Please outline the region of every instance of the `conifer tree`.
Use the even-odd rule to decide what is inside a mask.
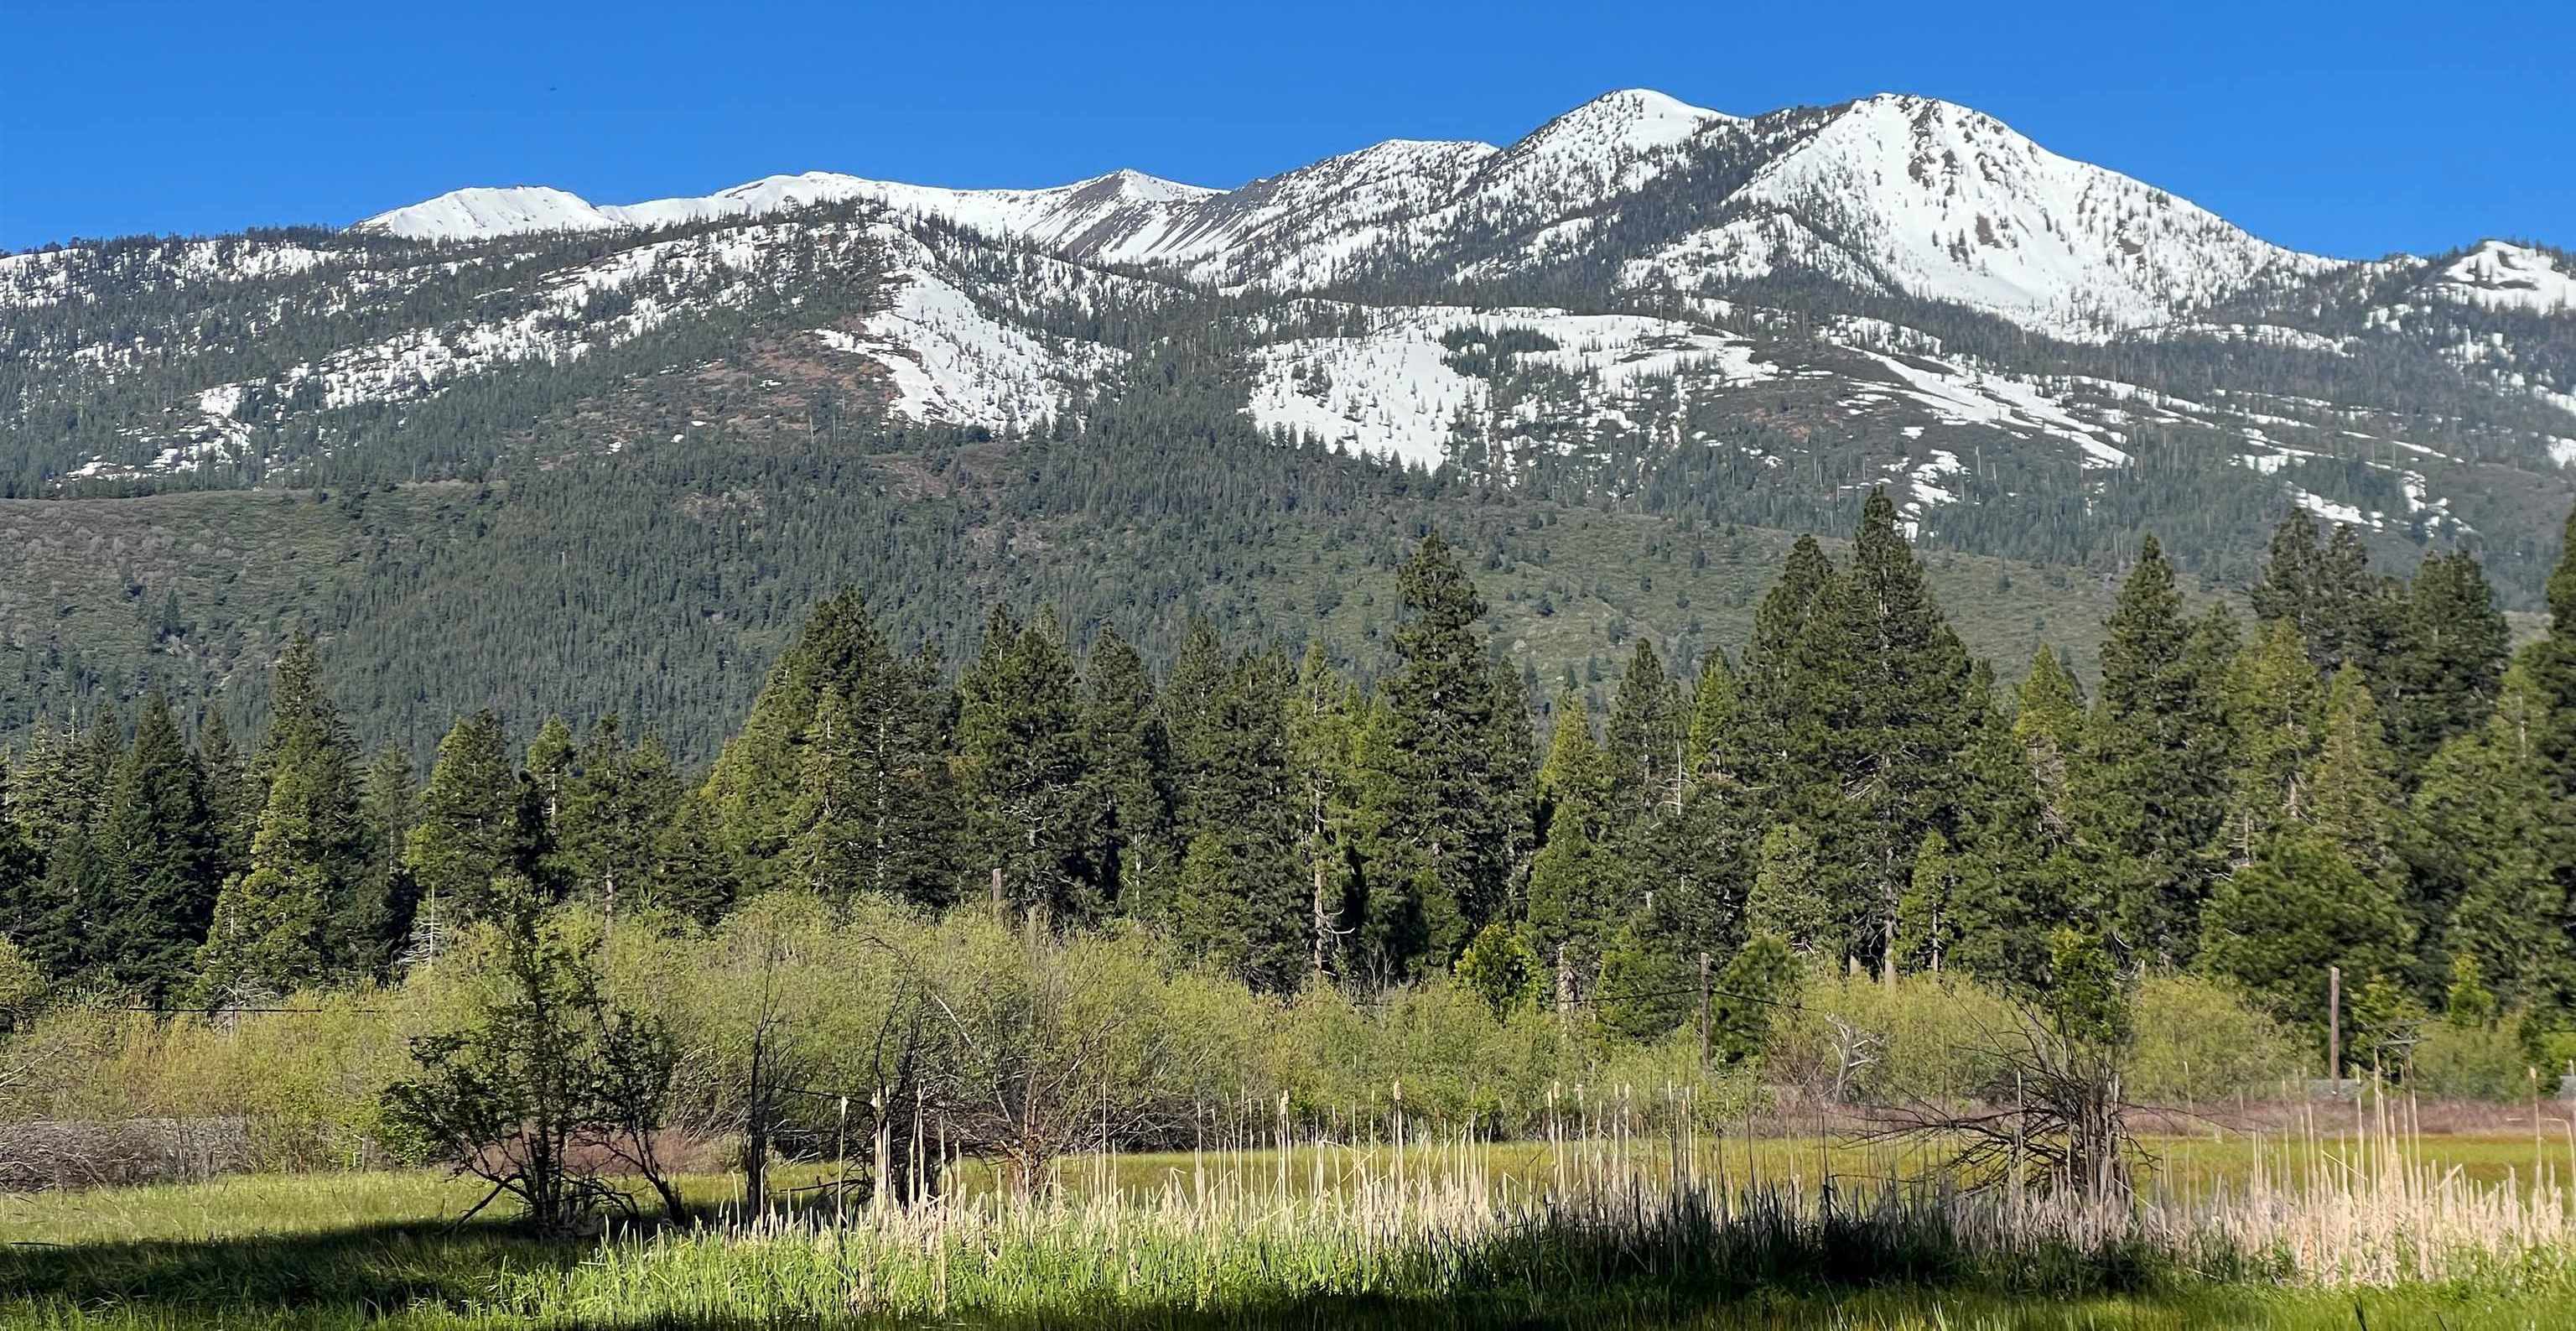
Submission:
[[[2464,551],[2428,556],[2418,570],[2407,599],[2407,617],[2393,671],[2397,701],[2388,713],[2401,773],[2412,775],[2445,741],[2475,731],[2494,707],[2510,645],[2506,622],[2476,557]]]
[[[1693,781],[1704,782],[1724,778],[1732,780],[1731,774],[1740,764],[1740,687],[1723,651],[1712,649],[1704,660],[1690,701],[1686,756],[1686,776]]]
[[[11,806],[11,782],[13,775],[8,764],[0,763],[0,941],[15,949],[21,964],[28,964],[22,954],[29,936],[34,930],[38,905],[35,893],[36,882],[42,867],[25,844],[15,820],[7,814]]]
[[[328,778],[318,765],[302,762],[289,750],[270,768],[269,795],[252,847],[249,873],[225,882],[198,959],[200,1003],[216,1008],[256,1005],[323,978],[326,971],[326,929],[333,899],[344,882],[333,877],[334,866],[345,866],[352,830],[334,826],[337,800],[321,789]]]
[[[2346,665],[2334,675],[2324,702],[2321,739],[2309,785],[2312,793],[2314,826],[2340,849],[2357,870],[2394,894],[2402,888],[2405,874],[2397,848],[2400,794],[2395,765],[2370,687],[2358,666]]]
[[[417,800],[410,758],[401,748],[387,744],[370,760],[364,775],[358,811],[365,847],[361,874],[329,924],[328,950],[344,972],[365,976],[391,975],[399,949],[411,932],[418,901],[404,855],[416,817]]]
[[[441,741],[407,841],[404,864],[419,889],[422,911],[437,916],[440,927],[454,927],[491,917],[493,881],[505,873],[527,877],[535,873],[538,842],[520,772],[513,765],[500,716],[489,708],[461,717]]]
[[[1397,761],[1395,831],[1420,859],[1410,890],[1421,894],[1418,910],[1431,963],[1444,966],[1479,928],[1504,907],[1520,848],[1530,835],[1513,772],[1501,768],[1516,756],[1495,746],[1510,741],[1506,726],[1519,729],[1519,754],[1528,750],[1526,708],[1502,719],[1496,714],[1500,680],[1476,627],[1486,608],[1451,549],[1436,534],[1425,537],[1397,577],[1408,616],[1393,634],[1400,667],[1385,683],[1392,753]]]
[[[2294,508],[2275,529],[2263,577],[2249,595],[2258,622],[2286,622],[2298,635],[2319,673],[2327,675],[2350,663],[2375,680],[2380,679],[2407,614],[2401,594],[2369,573],[2367,548],[2350,525],[2339,523],[2320,546],[2315,524],[2305,510]]]
[[[836,689],[820,692],[800,750],[791,833],[785,852],[796,886],[832,901],[844,903],[868,881],[871,853],[860,781],[865,723],[849,695]],[[613,889],[614,875],[602,880],[602,889]]]
[[[33,887],[34,919],[24,946],[28,957],[53,980],[64,980],[85,976],[106,959],[90,923],[108,909],[113,883],[104,859],[96,853],[89,826],[75,821],[54,835],[42,874]]]
[[[41,722],[32,733],[11,778],[9,813],[25,844],[38,857],[49,857],[55,840],[76,826],[86,827],[94,815],[102,789],[85,782],[86,765],[78,760],[78,737]]]
[[[210,875],[217,884],[235,874],[246,872],[249,848],[260,810],[257,794],[221,707],[207,706],[199,724],[196,745],[197,760],[202,779],[210,839],[208,849]]]
[[[1610,811],[1622,827],[1655,810],[1678,811],[1687,735],[1687,719],[1676,681],[1667,673],[1648,639],[1639,637],[1621,678],[1605,728],[1603,752],[1609,784],[1620,793]]]
[[[1552,991],[1559,1005],[1571,1005],[1589,996],[1610,932],[1625,920],[1618,862],[1603,846],[1615,827],[1614,806],[1629,808],[1630,790],[1622,787],[1611,756],[1595,743],[1580,693],[1568,689],[1559,701],[1555,730],[1540,775],[1545,839],[1532,865],[1527,896],[1527,915],[1532,941],[1552,979]]]
[[[2210,857],[2226,814],[2228,753],[2216,674],[2224,633],[2206,620],[2197,629],[2185,619],[2171,566],[2149,536],[2106,624],[2100,695],[2089,723],[2076,794],[2078,836],[2088,856],[2097,904],[2126,950],[2177,964],[2188,959],[2198,940],[2199,915],[2214,868]]]
[[[2321,684],[2291,620],[2279,618],[2263,625],[2253,646],[2238,654],[2224,678],[2224,701],[2232,737],[2233,763],[2225,850],[2234,864],[2250,862],[2282,826],[2314,818],[2313,799],[2308,786],[2320,738]]]
[[[2221,879],[2207,910],[2201,960],[2214,973],[2237,982],[2276,1018],[2312,1028],[2323,1027],[2326,968],[2336,965],[2355,977],[2392,970],[2403,962],[2411,936],[2394,894],[2356,869],[2332,839],[2313,830],[2295,827],[2277,835],[2259,858]]]
[[[165,696],[157,691],[148,696],[138,718],[136,734],[111,776],[93,847],[113,896],[91,923],[98,932],[101,978],[115,990],[157,1007],[193,979],[194,954],[205,937],[218,885],[209,872],[210,831],[200,775]]]
[[[1925,832],[1947,824],[1959,776],[1958,759],[1970,722],[1965,699],[1970,666],[1964,649],[1939,613],[1920,568],[1896,526],[1894,506],[1881,489],[1864,506],[1849,566],[1829,582],[1796,652],[1801,680],[1819,701],[1814,746],[1823,761],[1809,773],[1797,808],[1816,828],[1829,890],[1845,902],[1857,955],[1893,974],[1901,902],[1909,889],[1915,852]]]
[[[1724,1065],[1740,1064],[1761,1056],[1769,1047],[1771,1033],[1782,1012],[1796,1008],[1803,976],[1793,949],[1777,935],[1757,934],[1729,960],[1714,986],[1711,1019],[1711,1054]]]
[[[1355,812],[1360,799],[1362,705],[1358,692],[1334,670],[1319,644],[1313,644],[1301,664],[1291,699],[1287,733],[1298,809],[1299,856],[1309,883],[1309,970],[1317,979],[1343,973],[1343,942],[1357,930],[1354,865],[1361,853]]]
[[[1123,910],[1130,895],[1150,896],[1149,882],[1170,867],[1174,856],[1168,844],[1171,820],[1169,737],[1159,713],[1154,683],[1139,653],[1113,630],[1104,629],[1091,647],[1084,664],[1079,722],[1085,765],[1083,862],[1090,893],[1100,901]]]
[[[271,691],[271,721],[254,763],[261,808],[245,872],[223,883],[198,961],[198,992],[206,1005],[223,1006],[260,1001],[321,977],[328,967],[326,925],[363,873],[366,846],[359,816],[354,747],[340,713],[321,688],[316,648],[310,635],[298,634],[281,654]]]
[[[630,744],[620,718],[614,713],[599,718],[578,750],[578,771],[562,784],[553,836],[560,877],[577,893],[599,902],[610,921],[651,901],[656,856],[676,817],[682,791],[670,757],[658,737],[649,733]]]
[[[2036,652],[2016,696],[2010,731],[2024,752],[2029,772],[2045,811],[2047,827],[2053,838],[2069,837],[2074,826],[2074,766],[2083,751],[2087,722],[2080,684],[2055,652],[2043,646]]]
[[[810,837],[809,819],[823,803],[808,785],[821,772],[804,754],[826,694],[838,697],[833,709],[862,723],[841,736],[854,742],[859,771],[841,777],[858,806],[861,824],[849,832],[865,838],[864,886],[886,895],[934,907],[955,900],[963,855],[961,811],[948,760],[954,707],[928,659],[896,660],[857,594],[844,592],[819,604],[795,644],[775,663],[741,730],[726,744],[701,787],[686,798],[667,838],[656,899],[705,919],[742,896],[810,882],[789,847]]]
[[[1799,647],[1834,571],[1815,538],[1803,535],[1793,545],[1779,578],[1758,606],[1739,675],[1741,766],[1748,780],[1777,808],[1779,793],[1811,769],[1815,754],[1795,751],[1813,745],[1815,702],[1799,673]]]
[[[1774,824],[1760,842],[1753,883],[1745,908],[1745,926],[1749,934],[1777,936],[1798,953],[1836,967],[1852,952],[1845,914],[1827,898],[1820,878],[1817,840],[1793,823]]]
[[[1938,974],[1959,949],[1963,926],[1962,911],[1968,900],[1957,859],[1948,840],[1937,830],[1926,831],[1913,856],[1907,891],[1898,908],[1895,964],[1904,969]]]
[[[571,729],[561,716],[549,715],[527,748],[524,765],[534,803],[532,829],[550,846],[560,815],[564,789],[576,771],[577,750]]]
[[[2494,715],[2478,732],[2446,742],[2428,763],[2409,804],[2404,832],[2409,874],[2409,912],[2422,926],[2413,972],[2420,988],[2430,989],[2453,954],[2470,957],[2505,1003],[2526,1005],[2576,983],[2576,959],[2569,946],[2567,893],[2553,875],[2552,853],[2567,817],[2567,803],[2550,781],[2539,743],[2550,722],[2549,709],[2526,659],[2507,671]]]
[[[2307,510],[2293,505],[2273,530],[2262,575],[2247,595],[2257,622],[2284,624],[2295,634],[2304,651],[2313,643],[2321,651],[2332,651],[2335,628],[2319,584],[2324,556],[2316,523]]]
[[[824,694],[839,694],[846,712],[855,713],[870,681],[892,669],[892,654],[857,594],[846,591],[826,599],[811,612],[798,638],[773,665],[742,726],[722,748],[684,822],[689,836],[722,851],[723,865],[703,865],[694,886],[675,886],[675,894],[696,899],[752,895],[801,881],[786,850],[805,830],[799,819],[814,803],[802,786],[812,772],[802,753]],[[724,887],[705,880],[710,872]]]
[[[2079,871],[2073,862],[2067,825],[2054,814],[2039,783],[2030,751],[1997,701],[1992,671],[1981,662],[1972,674],[1968,700],[1972,729],[1961,759],[1956,841],[1948,855],[1954,940],[1943,965],[2002,985],[2036,985],[2044,973],[2049,935],[2075,918],[2071,884]]]
[[[1371,985],[1389,984],[1408,975],[1428,950],[1428,930],[1423,910],[1426,890],[1435,896],[1439,889],[1419,851],[1405,836],[1405,812],[1410,800],[1406,761],[1395,745],[1397,726],[1382,689],[1363,698],[1356,716],[1354,794],[1348,830],[1356,864],[1354,935],[1344,940],[1349,972]]]
[[[1003,871],[1006,897],[1020,909],[1042,908],[1059,923],[1078,924],[1095,918],[1104,906],[1084,871],[1084,839],[1089,823],[1083,804],[1089,785],[1079,719],[1079,691],[1072,660],[1051,617],[1043,616],[1023,628],[998,609],[988,626],[980,655],[961,681],[957,742],[969,798],[975,810],[987,860]]]
[[[1292,788],[1293,760],[1288,733],[1290,671],[1276,652],[1239,657],[1205,703],[1200,723],[1183,732],[1175,757],[1180,774],[1177,830],[1187,847],[1174,914],[1176,937],[1186,951],[1208,956],[1257,987],[1276,991],[1293,990],[1311,967],[1309,888],[1298,872],[1299,817]]]

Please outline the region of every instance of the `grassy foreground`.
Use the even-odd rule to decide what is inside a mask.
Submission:
[[[2202,1180],[2112,1214],[2029,1196],[1968,1198],[1862,1180],[1865,1169],[1903,1164],[1820,1141],[1758,1141],[1720,1183],[1714,1144],[1679,1161],[1634,1142],[1356,1149],[1131,1156],[1070,1162],[1053,1199],[1014,1201],[971,1167],[953,1167],[950,1199],[911,1210],[854,1206],[838,1224],[820,1174],[793,1172],[785,1219],[546,1242],[489,1219],[451,1227],[481,1190],[433,1172],[234,1177],[203,1184],[0,1198],[0,1326],[75,1329],[168,1327],[419,1328],[887,1326],[1886,1328],[2100,1331],[2198,1327],[2532,1329],[2576,1324],[2569,1206],[2550,1160],[2533,1186],[2529,1140],[2420,1138],[2416,1143],[2317,1142],[2260,1149],[2249,1140],[2165,1144],[2168,1160],[2190,1154]],[[689,1201],[718,1214],[738,1200],[735,1179],[687,1179]],[[1803,1168],[1831,1160],[1839,1181],[1829,1196]]]

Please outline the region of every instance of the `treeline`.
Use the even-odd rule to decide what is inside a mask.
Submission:
[[[489,710],[459,719],[422,784],[399,751],[361,755],[298,640],[278,664],[268,733],[244,755],[211,709],[192,739],[165,701],[147,698],[128,733],[107,719],[31,742],[10,771],[0,875],[10,938],[59,984],[162,1007],[245,1008],[319,984],[396,975],[523,893],[710,925],[762,894],[985,910],[1075,934],[1135,924],[1264,991],[1367,991],[1451,970],[1499,1009],[1578,1006],[1641,1038],[1684,1023],[1703,964],[1742,974],[1804,962],[1876,976],[1965,975],[2011,990],[2047,985],[2053,937],[2068,927],[2103,937],[2135,970],[2200,972],[2238,986],[2278,1019],[2322,1030],[2326,967],[2343,968],[2359,1024],[2387,1036],[2438,1006],[2491,1025],[2511,1015],[2535,1054],[2576,1023],[2576,943],[2565,890],[2576,870],[2576,559],[2551,581],[2554,632],[2508,663],[2506,627],[2474,558],[2438,555],[2405,581],[2373,574],[2357,535],[2294,515],[2276,532],[2248,625],[2223,605],[2189,614],[2153,541],[2142,548],[2110,617],[2096,697],[2046,651],[2013,688],[1960,645],[1881,494],[1838,565],[1810,538],[1793,547],[1741,651],[1674,669],[1641,640],[1598,723],[1574,690],[1544,703],[1491,652],[1478,597],[1450,546],[1427,535],[1402,567],[1393,668],[1364,688],[1311,650],[1301,663],[1196,623],[1162,679],[1113,632],[1077,645],[1050,619],[995,614],[953,682],[930,651],[900,655],[854,593],[821,604],[709,771],[686,778],[657,740],[608,719],[582,738],[551,720],[520,750]]]

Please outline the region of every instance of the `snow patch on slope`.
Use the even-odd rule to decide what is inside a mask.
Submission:
[[[1519,352],[1514,360],[1569,376],[1581,407],[1617,429],[1632,390],[1646,379],[1683,375],[1726,383],[1749,383],[1772,375],[1741,339],[1676,321],[1630,315],[1579,315],[1553,309],[1473,310],[1461,307],[1410,307],[1374,312],[1376,326],[1363,336],[1295,339],[1262,347],[1248,411],[1260,426],[1319,438],[1359,453],[1435,468],[1450,459],[1461,426],[1479,443],[1503,443],[1522,436],[1522,426],[1566,402],[1523,398],[1504,419],[1494,418],[1491,380],[1459,372],[1442,337],[1458,329],[1533,331],[1555,344],[1554,349]]]
[[[995,320],[955,282],[927,246],[907,232],[887,225],[871,228],[895,264],[886,274],[893,293],[887,309],[869,317],[861,330],[818,329],[814,335],[833,350],[866,357],[887,369],[895,389],[890,411],[919,422],[1010,429],[1056,415],[1125,357],[1113,349],[1071,339],[1043,339]]]

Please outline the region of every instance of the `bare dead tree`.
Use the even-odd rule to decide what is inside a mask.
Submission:
[[[2130,1193],[2135,1167],[2152,1167],[2153,1159],[2130,1126],[2130,1116],[2149,1108],[2124,1098],[2125,1041],[2087,1038],[2042,1015],[2021,1008],[2010,1030],[1990,1033],[1975,1048],[1989,1060],[1989,1082],[1975,1103],[1964,1107],[1920,1100],[1878,1112],[1859,1138],[1864,1143],[1904,1141],[1943,1151],[1942,1176],[1966,1190],[2035,1187],[2043,1191],[2113,1201]]]

